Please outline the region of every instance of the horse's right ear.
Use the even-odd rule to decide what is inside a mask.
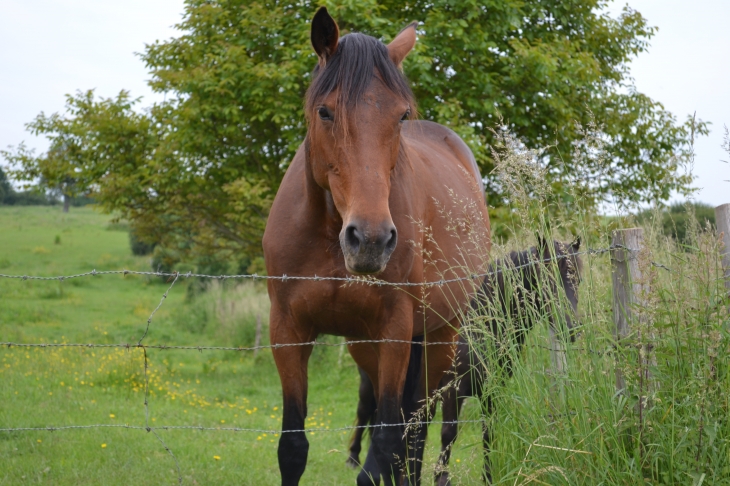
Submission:
[[[313,47],[319,58],[320,67],[324,67],[329,59],[334,55],[337,49],[339,38],[339,29],[336,22],[329,14],[326,7],[321,7],[316,13],[312,21],[310,38]]]

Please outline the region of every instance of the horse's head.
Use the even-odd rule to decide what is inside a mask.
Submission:
[[[339,28],[323,6],[312,20],[311,41],[319,59],[306,100],[306,110],[309,122],[307,138],[307,159],[315,183],[331,193],[334,205],[342,220],[339,238],[347,270],[356,274],[376,274],[383,271],[397,243],[397,230],[390,215],[389,200],[391,188],[391,174],[401,156],[401,127],[415,112],[413,97],[407,82],[399,69],[402,61],[413,47],[416,39],[415,23],[408,26],[387,46],[371,36],[354,33],[339,38]]]
[[[537,256],[548,269],[552,289],[545,298],[558,301],[563,291],[567,302],[557,302],[560,315],[559,319],[563,319],[568,330],[573,331],[577,325],[578,287],[581,281],[582,263],[579,252],[581,241],[579,236],[571,243],[564,243],[556,241],[548,241],[538,236],[538,244],[536,248]],[[559,277],[551,270],[552,263],[557,266]],[[570,332],[570,338],[574,339],[574,332]],[[557,289],[562,287],[562,291]]]

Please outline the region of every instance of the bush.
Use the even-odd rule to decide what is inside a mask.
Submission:
[[[38,205],[54,205],[59,204],[57,200],[50,198],[45,194],[39,191],[24,191],[18,192],[14,191],[6,193],[1,203],[5,205],[23,206]]]
[[[152,253],[152,257],[150,261],[152,271],[163,273],[172,273],[176,264],[180,263],[180,258],[177,252],[173,250],[167,249],[161,246],[156,246]],[[164,276],[159,278],[166,282],[169,278]]]
[[[150,243],[144,240],[140,239],[135,230],[131,230],[129,233],[130,247],[133,255],[139,256],[143,256],[151,254],[154,250],[156,246],[156,243]]]
[[[645,224],[653,221],[661,227],[661,231],[665,236],[674,238],[679,243],[685,245],[689,244],[688,232],[692,230],[692,225],[695,221],[699,225],[699,229],[704,229],[708,222],[714,226],[715,222],[714,208],[708,204],[700,203],[676,203],[659,213],[653,210],[645,210],[638,214],[637,218],[639,222]]]

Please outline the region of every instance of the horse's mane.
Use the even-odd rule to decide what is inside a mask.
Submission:
[[[391,60],[386,45],[373,37],[359,33],[350,33],[340,39],[335,53],[322,69],[318,64],[313,73],[313,81],[306,94],[305,112],[310,117],[317,107],[316,103],[334,90],[339,88],[335,117],[343,114],[347,108],[354,106],[360,100],[370,84],[375,73],[387,88],[409,102],[415,113],[415,104],[413,95],[406,78]]]

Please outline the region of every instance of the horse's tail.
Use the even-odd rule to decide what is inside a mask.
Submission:
[[[418,409],[419,404],[417,399],[416,394],[421,376],[423,349],[424,336],[417,336],[412,339],[413,343],[411,345],[409,362],[407,370],[403,393],[402,404],[402,408],[405,420],[409,420],[414,412]]]

